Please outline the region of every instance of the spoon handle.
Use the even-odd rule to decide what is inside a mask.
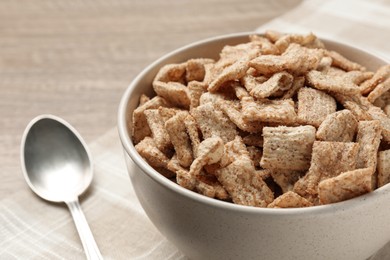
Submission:
[[[67,205],[71,212],[73,218],[81,240],[84,250],[88,260],[103,259],[103,258],[98,248],[92,233],[85,217],[80,206],[78,199],[76,198],[75,200],[66,202]]]

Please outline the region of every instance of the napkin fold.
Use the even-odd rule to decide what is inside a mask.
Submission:
[[[146,216],[137,199],[130,182],[124,161],[123,152],[115,127],[89,146],[94,160],[94,179],[91,189],[80,199],[82,207],[103,256],[107,259],[186,259],[186,257],[161,235]],[[85,259],[84,253],[70,214],[65,205],[51,204],[37,198],[33,200],[34,193],[26,188],[11,198],[0,199],[0,259]],[[311,31],[319,36],[351,44],[371,52],[390,58],[390,1],[378,0],[350,0],[340,1],[306,0],[293,10],[257,28],[259,32],[269,29],[287,32],[297,32],[306,33]],[[370,260],[388,259],[390,255],[390,245],[387,245]]]

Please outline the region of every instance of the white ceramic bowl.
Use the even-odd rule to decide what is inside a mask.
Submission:
[[[180,250],[192,259],[344,259],[365,259],[373,254],[390,240],[390,186],[388,185],[368,194],[344,202],[307,208],[283,209],[256,208],[231,204],[206,197],[185,189],[162,176],[144,161],[135,149],[130,137],[131,117],[142,93],[152,95],[152,81],[157,72],[164,64],[183,62],[190,58],[207,57],[218,59],[218,53],[224,45],[232,45],[248,41],[249,32],[212,38],[194,43],[174,51],[157,60],[142,71],[133,81],[124,94],[120,104],[118,125],[120,137],[124,148],[129,174],[136,193],[145,211],[158,230]],[[387,62],[361,50],[336,42],[324,40],[327,48],[338,51],[347,57],[373,70]]]

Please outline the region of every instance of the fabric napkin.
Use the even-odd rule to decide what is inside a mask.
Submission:
[[[108,259],[187,259],[181,252],[161,235],[146,216],[137,199],[130,182],[124,161],[123,153],[116,129],[112,129],[89,146],[94,159],[95,177],[91,188],[87,194],[80,199],[82,207],[103,256]],[[84,252],[71,216],[65,205],[51,204],[37,198],[32,200],[33,193],[27,188],[11,198],[2,199],[0,205],[0,259],[85,259]],[[260,32],[269,29],[287,32],[313,32],[319,36],[351,44],[371,52],[390,57],[390,1],[378,0],[352,0],[340,1],[306,0],[293,10],[256,29]],[[370,259],[390,259],[390,243]]]

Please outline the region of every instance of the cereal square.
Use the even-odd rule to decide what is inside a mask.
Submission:
[[[322,91],[310,88],[303,87],[298,92],[298,120],[300,123],[314,125],[312,126],[318,127],[327,116],[332,113],[336,112],[336,103],[335,99],[331,96]]]
[[[306,125],[308,126],[288,127],[283,126],[275,127],[263,127],[263,134],[264,141],[263,148],[263,155],[260,164],[264,169],[279,169],[303,171],[308,169],[310,165],[312,147],[315,140],[315,135],[316,129],[312,126]]]
[[[324,141],[347,142],[352,142],[355,136],[357,127],[358,126],[358,122],[353,114],[349,109],[343,109],[345,110],[338,111],[327,116],[318,128],[316,135],[316,139]]]

